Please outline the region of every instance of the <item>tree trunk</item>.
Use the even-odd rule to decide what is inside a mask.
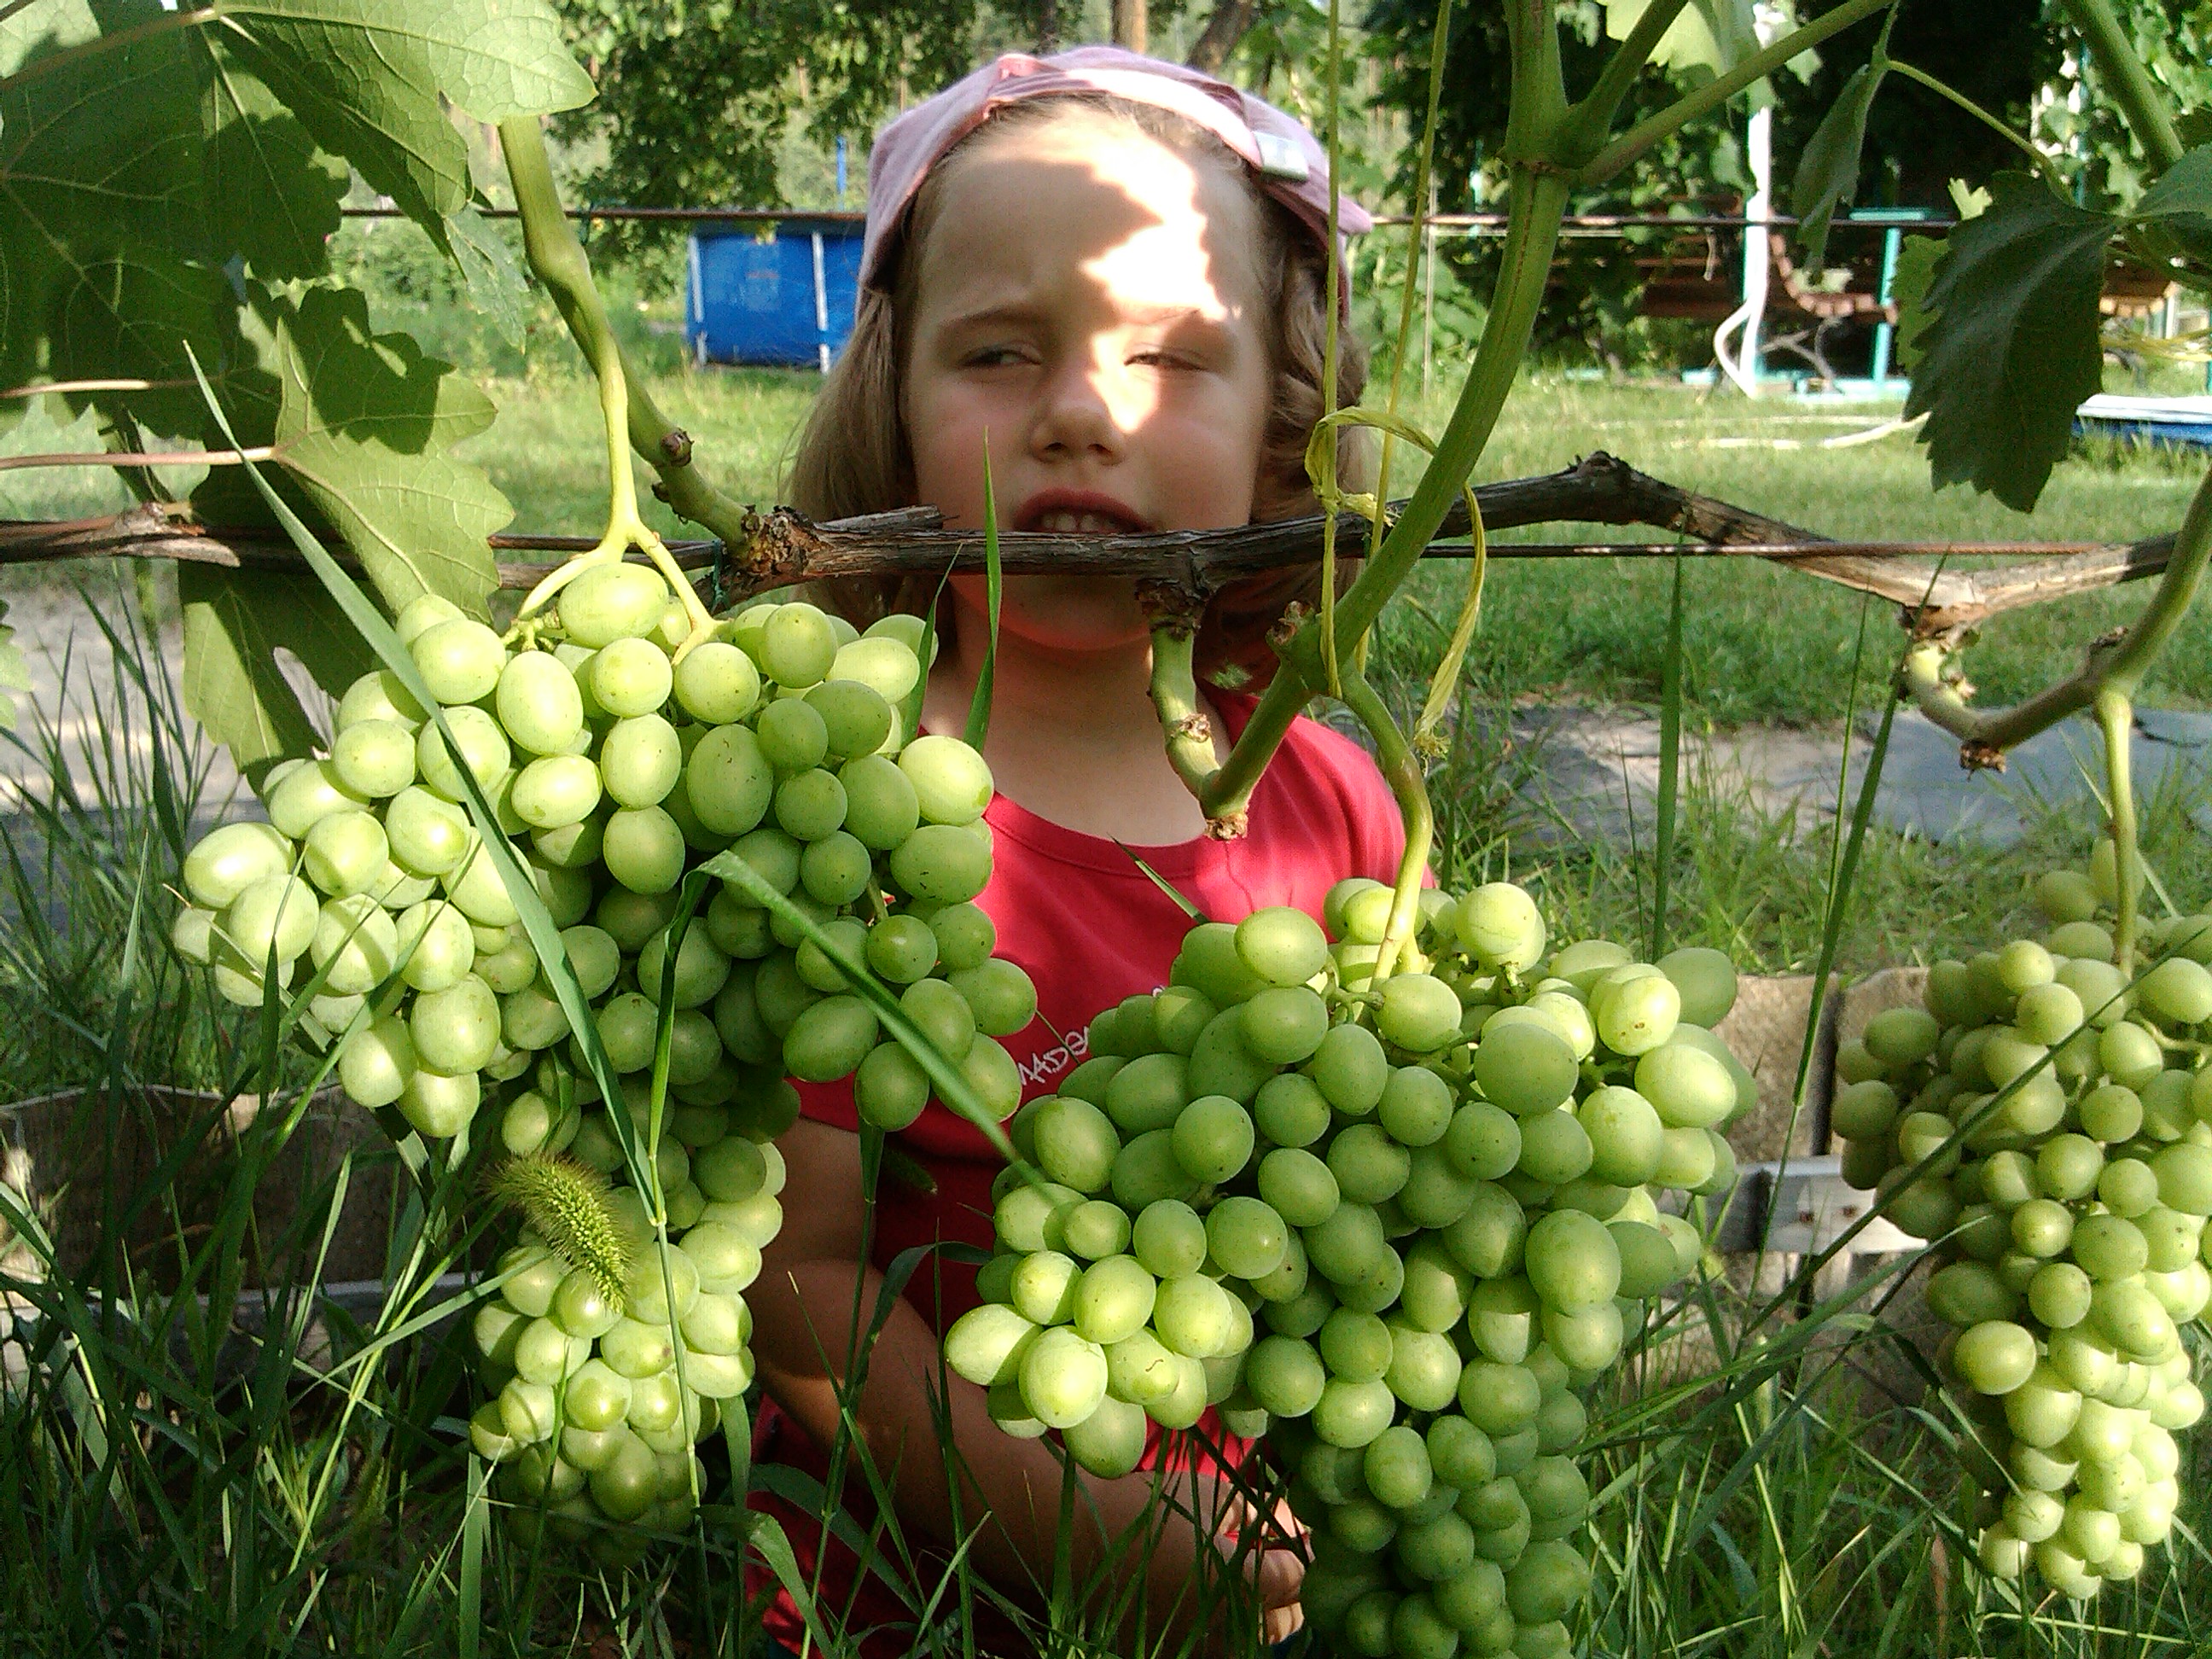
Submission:
[[[1188,54],[1188,66],[1211,75],[1218,75],[1253,21],[1255,6],[1255,0],[1218,0],[1208,22]]]
[[[1147,52],[1147,0],[1111,0],[1112,33],[1115,44],[1139,53]]]
[[[1036,52],[1040,58],[1057,52],[1060,47],[1060,25],[1058,0],[1039,0],[1037,21]]]

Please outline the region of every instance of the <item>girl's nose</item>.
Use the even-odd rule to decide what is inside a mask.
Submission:
[[[1072,355],[1058,362],[1042,386],[1031,429],[1031,448],[1038,457],[1066,459],[1086,458],[1109,462],[1118,460],[1124,452],[1137,411],[1123,407],[1128,399],[1116,397],[1106,372],[1097,362]]]

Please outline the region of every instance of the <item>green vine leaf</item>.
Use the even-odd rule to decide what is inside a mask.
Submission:
[[[1905,236],[1892,283],[1892,296],[1899,313],[1895,335],[1896,362],[1900,368],[1911,372],[1921,356],[1920,336],[1933,318],[1924,307],[1925,296],[1945,246],[1942,239],[1923,235]]]
[[[15,629],[5,622],[8,608],[5,600],[0,600],[0,729],[13,729],[18,716],[13,693],[27,693],[32,689],[28,665],[20,647],[15,641]]]
[[[1929,449],[1934,485],[1967,482],[2021,512],[2031,510],[2052,467],[2069,446],[2073,413],[2102,382],[2098,305],[2107,246],[2120,227],[2119,220],[2065,202],[2031,173],[2008,172],[1996,175],[1990,209],[1952,230],[1925,295],[1924,309],[1934,315],[1914,335],[1922,356],[1915,369],[1905,416],[1928,416],[1919,439]]]
[[[180,687],[185,706],[214,739],[226,746],[240,770],[254,785],[276,761],[309,754],[320,737],[275,655],[280,647],[292,653],[320,687],[335,694],[373,665],[368,650],[314,576],[231,570],[187,562],[177,567],[185,654]]]
[[[1657,66],[1719,76],[1759,48],[1751,0],[1691,0],[1658,41],[1650,61]],[[1604,0],[1606,33],[1615,41],[1626,39],[1650,5],[1651,0]]]
[[[2126,239],[2130,252],[2147,264],[2199,291],[2212,290],[2212,146],[2190,149],[2142,193],[2130,217]]]
[[[481,616],[498,577],[487,538],[510,521],[513,509],[483,471],[451,456],[450,446],[489,427],[496,414],[489,397],[404,333],[373,334],[363,295],[350,290],[311,289],[295,309],[281,307],[275,318],[279,403],[272,437],[276,461],[359,559],[387,609],[394,612],[413,598],[433,592]]]
[[[1869,113],[1886,71],[1870,63],[1855,70],[1802,151],[1793,184],[1792,209],[1800,220],[1799,239],[1806,266],[1817,270],[1824,262],[1826,245],[1832,214],[1855,198]]]
[[[516,264],[509,244],[474,208],[465,208],[447,219],[448,240],[472,302],[506,343],[518,349],[523,346],[532,304],[527,280]]]

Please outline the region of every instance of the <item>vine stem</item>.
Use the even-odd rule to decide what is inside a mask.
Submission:
[[[1377,742],[1377,763],[1396,800],[1406,830],[1406,843],[1398,867],[1388,921],[1370,983],[1376,986],[1389,978],[1412,938],[1418,920],[1419,897],[1433,843],[1434,819],[1417,757],[1379,696],[1363,675],[1347,667],[1342,677],[1342,700]]]
[[[541,580],[522,602],[521,617],[549,603],[568,582],[587,569],[619,561],[631,545],[641,549],[671,585],[690,620],[690,634],[677,653],[679,658],[713,633],[714,618],[662,541],[640,516],[629,449],[632,399],[623,359],[584,251],[562,208],[540,126],[535,117],[514,117],[499,124],[501,144],[522,224],[526,259],[550,291],[595,375],[608,454],[610,501],[607,531],[597,546],[570,559]]]
[[[2079,672],[2006,709],[1975,710],[1942,674],[1953,645],[1942,637],[1917,641],[1907,651],[1899,677],[1901,685],[1929,719],[1962,740],[1967,760],[1979,764],[2073,714],[2091,707],[2108,690],[2131,701],[2147,672],[2191,606],[2212,553],[2212,471],[2208,471],[2193,495],[2158,589],[2139,617],[2119,639],[2093,643]]]
[[[1681,126],[1725,103],[1727,100],[1805,52],[1897,0],[1844,0],[1842,4],[1762,50],[1646,119],[1583,162],[1575,172],[1575,182],[1587,186],[1608,181]]]
[[[2114,844],[2118,919],[2114,933],[2115,963],[2123,976],[2132,977],[2138,922],[2141,863],[2136,816],[2131,786],[2132,701],[2125,692],[2107,687],[2096,696],[2095,710],[2105,743],[2111,827]]]
[[[1500,274],[1478,355],[1433,457],[1384,542],[1335,609],[1336,643],[1342,655],[1368,629],[1421,556],[1478,460],[1518,374],[1541,299],[1571,186],[1560,171],[1522,164],[1516,166]],[[1246,812],[1258,778],[1321,677],[1310,678],[1285,654],[1284,670],[1268,687],[1231,752],[1200,796],[1209,819],[1226,822]]]
[[[1210,721],[1199,696],[1194,672],[1194,635],[1188,627],[1177,623],[1162,623],[1152,629],[1152,660],[1150,690],[1162,730],[1168,760],[1193,796],[1200,796],[1218,764]]]
[[[2185,152],[2165,99],[2106,0],[2063,0],[2063,7],[2082,34],[2094,58],[2110,82],[2112,93],[2130,129],[2160,173],[2175,164]]]
[[[2069,194],[2068,185],[2051,158],[2036,147],[2031,141],[1962,93],[1931,74],[1884,54],[1880,61],[1886,70],[1920,85],[1948,100],[2023,152],[2046,183],[2061,194]]]

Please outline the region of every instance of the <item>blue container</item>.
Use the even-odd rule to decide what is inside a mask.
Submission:
[[[701,232],[690,237],[685,331],[696,360],[737,364],[813,366],[823,373],[849,336],[854,324],[862,241],[860,225],[848,222],[792,219],[766,240],[743,230]]]

